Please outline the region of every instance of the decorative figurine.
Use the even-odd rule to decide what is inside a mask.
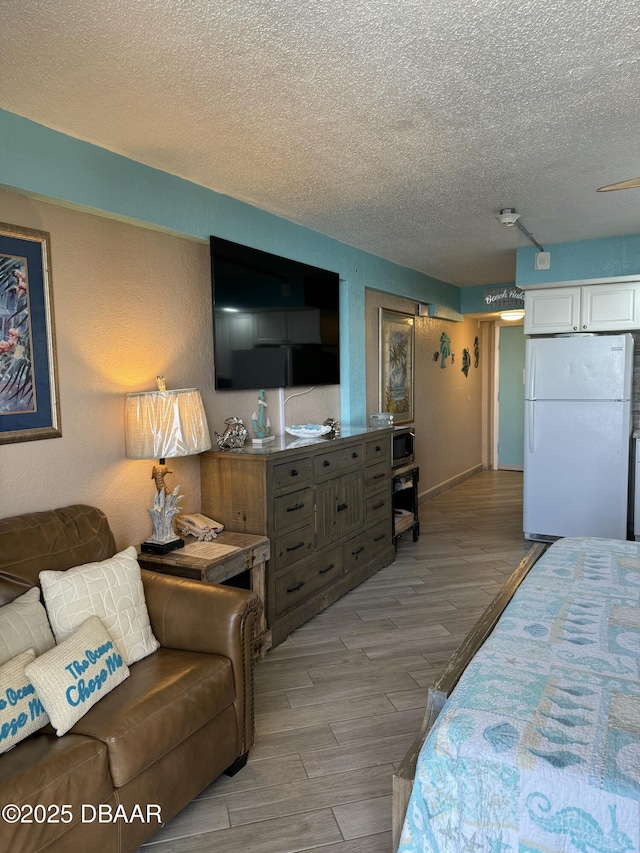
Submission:
[[[269,443],[275,439],[270,435],[271,431],[270,421],[266,414],[267,408],[266,395],[264,389],[261,389],[258,394],[258,413],[252,413],[252,428],[255,434],[256,438],[252,439],[252,443],[260,445]]]
[[[440,366],[442,369],[446,368],[446,360],[451,354],[451,342],[450,338],[447,333],[443,331],[440,338],[440,351],[441,355]]]
[[[480,357],[480,349],[479,338],[475,336],[474,341],[474,367],[478,369]]]
[[[340,437],[341,433],[341,427],[339,422],[335,419],[330,417],[325,420],[324,425],[330,427],[330,431],[327,435],[327,438],[332,439]]]
[[[220,449],[229,449],[238,448],[243,447],[247,437],[247,431],[241,418],[231,417],[225,420],[226,428],[222,436],[215,431],[216,442]]]
[[[462,366],[461,370],[467,378],[468,377],[469,369],[471,365],[470,353],[468,347],[463,349]]]

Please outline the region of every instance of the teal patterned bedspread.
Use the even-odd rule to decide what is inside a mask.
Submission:
[[[528,574],[500,619],[497,627],[471,662],[443,709],[421,751],[398,853],[627,853],[640,850],[640,543],[612,540],[567,538],[554,543]]]

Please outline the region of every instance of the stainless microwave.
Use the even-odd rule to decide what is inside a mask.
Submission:
[[[396,468],[415,462],[415,433],[412,427],[396,427],[394,431],[391,435],[392,449],[392,468]]]

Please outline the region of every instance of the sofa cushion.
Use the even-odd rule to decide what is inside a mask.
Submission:
[[[63,735],[96,703],[129,676],[129,670],[99,618],[94,616],[87,619],[79,629],[57,646],[29,664],[25,670],[26,675],[31,679],[58,735]]]
[[[32,588],[12,602],[0,607],[0,664],[4,664],[20,653],[31,648],[39,655],[50,649],[56,644],[48,621],[46,612],[40,601],[40,589]]]
[[[73,728],[73,733],[86,735],[103,741],[108,747],[111,776],[116,787],[122,786],[187,738],[235,701],[235,687],[230,660],[220,656],[161,648],[157,652],[132,666],[129,678],[88,712]]]
[[[35,660],[35,652],[30,649],[21,653],[10,661],[0,666],[0,753],[6,752],[22,740],[45,725],[49,720],[33,685],[25,673],[25,667]]]
[[[160,646],[151,629],[135,548],[130,547],[108,559],[75,567],[64,572],[44,571],[39,575],[44,599],[53,630],[58,642],[65,639],[90,616],[94,615],[99,617],[120,649],[126,663],[130,664],[154,652]]]
[[[0,519],[0,599],[3,603],[16,597],[11,588],[5,588],[5,583],[13,581],[19,587],[27,588],[38,585],[39,572],[44,569],[63,570],[93,561],[103,560],[116,552],[114,538],[104,513],[93,507],[82,505],[74,505],[58,509],[31,513]]]
[[[70,827],[58,813],[59,823],[55,823],[56,809],[68,804],[75,824],[81,823],[81,804],[107,802],[113,791],[109,774],[106,746],[98,741],[69,734],[59,739],[54,734],[36,733],[2,756],[0,763],[0,804],[17,804],[20,807],[37,806],[46,809],[49,820],[27,824],[2,822],[0,829],[3,851],[28,851],[41,850],[66,833]]]

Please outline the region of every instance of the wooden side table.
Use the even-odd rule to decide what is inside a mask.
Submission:
[[[266,625],[266,588],[265,565],[270,555],[269,538],[264,536],[223,531],[213,542],[200,542],[190,537],[185,537],[185,547],[163,555],[144,553],[138,554],[138,561],[143,568],[150,570],[213,584],[218,584],[231,579],[248,570],[250,574],[250,587],[261,599],[263,606],[258,625],[258,633],[255,644],[256,658],[263,658],[272,645],[271,632]]]

